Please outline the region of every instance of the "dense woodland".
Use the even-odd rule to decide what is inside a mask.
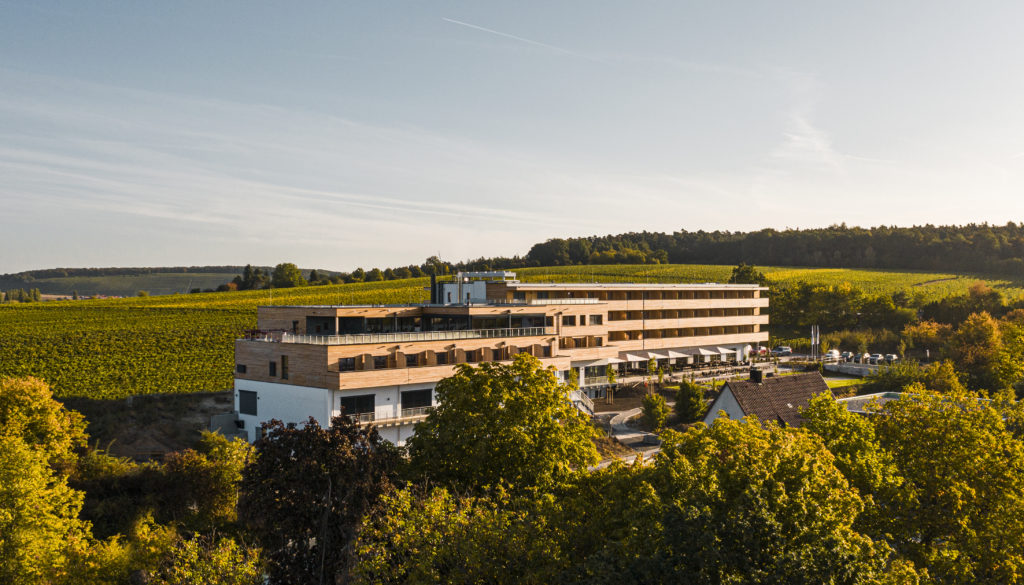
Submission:
[[[267,575],[271,584],[583,583],[808,584],[1012,584],[1024,581],[1024,408],[1004,388],[972,393],[949,362],[934,365],[899,388],[909,393],[870,417],[851,413],[826,394],[811,401],[802,429],[735,421],[662,430],[663,450],[649,462],[596,469],[595,428],[570,405],[563,385],[533,357],[521,355],[511,364],[464,365],[438,386],[438,405],[402,450],[381,440],[376,431],[340,416],[331,427],[274,425],[254,446],[213,435],[159,463],[135,463],[110,456],[89,443],[84,420],[52,399],[45,384],[33,379],[0,378],[0,582],[13,585],[60,584],[257,584]],[[691,414],[696,419],[705,405],[688,399]]]
[[[885,227],[864,228],[834,225],[827,228],[782,230],[766,229],[753,232],[706,231],[665,233],[643,232],[576,238],[555,238],[533,245],[525,256],[483,258],[453,262],[433,256],[421,264],[340,272],[317,269],[301,271],[304,283],[319,284],[385,281],[451,273],[461,270],[490,270],[545,266],[628,264],[755,264],[769,266],[804,266],[939,271],[1000,274],[1018,277],[1024,276],[1024,225],[1011,222],[1003,226],[989,225]],[[238,279],[218,290],[247,290],[270,287],[273,273],[277,268],[244,266],[154,268],[59,268],[0,275],[0,288],[32,288],[36,280],[78,276],[113,276],[161,273],[239,273]]]

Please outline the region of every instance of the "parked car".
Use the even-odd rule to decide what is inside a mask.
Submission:
[[[884,359],[887,364],[892,364],[898,361],[899,357],[895,354],[886,354]]]
[[[838,361],[840,358],[840,352],[836,349],[832,349],[823,353],[822,356],[823,361],[827,361],[832,362]]]
[[[884,355],[875,353],[877,354],[871,354],[869,358],[869,364],[876,365],[881,364],[884,360]]]
[[[845,362],[852,362],[856,360],[856,356],[853,352],[847,351],[843,351],[840,356],[841,360]]]
[[[771,353],[776,356],[788,356],[793,354],[792,348],[789,346],[778,346],[773,349]]]
[[[871,355],[867,353],[863,353],[858,357],[856,361],[861,364],[868,364],[870,361]]]

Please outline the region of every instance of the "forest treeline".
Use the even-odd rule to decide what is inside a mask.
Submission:
[[[563,239],[558,238],[534,245],[523,260],[530,266],[541,266],[575,264],[668,263],[735,264],[742,262],[763,265],[985,272],[1024,275],[1024,225],[1010,222],[1005,225],[971,224],[960,226],[875,227],[871,228],[848,227],[844,224],[824,228],[783,230],[765,229],[752,232],[706,231],[665,233],[645,232]]]
[[[452,262],[431,256],[423,264],[382,268],[358,268],[350,272],[318,270],[312,279],[308,271],[302,270],[311,283],[379,281],[472,270],[494,270],[530,267],[599,264],[756,264],[766,266],[799,266],[917,270],[1001,274],[1024,277],[1024,223],[1010,222],[1004,225],[975,224],[941,226],[927,225],[907,227],[883,226],[869,228],[849,227],[844,224],[812,229],[763,230],[748,232],[718,231],[636,232],[613,235],[550,239],[533,245],[526,255],[488,257]],[[8,286],[22,286],[38,279],[77,276],[116,276],[161,273],[243,273],[244,266],[191,266],[186,267],[120,268],[60,268],[30,271],[0,276],[12,282]],[[268,274],[273,268],[257,267]]]

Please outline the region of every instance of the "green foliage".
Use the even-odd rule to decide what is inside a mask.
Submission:
[[[415,435],[407,442],[412,468],[415,474],[453,488],[461,493],[481,491],[489,487],[507,486],[516,493],[537,488],[546,489],[559,482],[575,468],[581,468],[598,461],[592,440],[594,429],[571,403],[567,395],[569,388],[558,383],[552,370],[542,368],[538,359],[526,354],[518,354],[511,364],[484,363],[477,367],[463,364],[457,367],[454,375],[439,382],[435,390],[438,404],[425,420],[417,425]]]
[[[704,392],[702,387],[688,380],[683,380],[676,394],[674,409],[679,421],[683,423],[692,423],[697,422],[703,419],[707,406],[704,400]]]
[[[649,393],[644,396],[642,400],[642,413],[644,425],[647,428],[656,431],[660,431],[664,426],[667,421],[669,411],[665,399],[660,394],[654,393]]]
[[[884,416],[877,418],[877,431],[880,443],[891,455],[904,483],[899,500],[879,503],[892,519],[891,541],[899,554],[927,570],[939,583],[1015,583],[1024,578],[1024,460],[1024,445],[1007,427],[1002,413],[994,404],[967,393],[948,395],[932,394],[919,386],[899,400],[887,403]]]
[[[804,421],[802,428],[819,436],[835,458],[835,464],[852,486],[856,488],[865,502],[865,512],[857,517],[854,527],[880,540],[893,530],[892,519],[883,505],[898,501],[902,481],[891,454],[882,448],[877,436],[874,425],[867,417],[853,413],[826,393],[813,397],[807,408],[802,411]]]
[[[299,268],[293,263],[280,263],[274,269],[271,278],[271,285],[275,288],[288,288],[306,286],[307,282],[303,276]]]
[[[333,583],[349,570],[358,527],[366,514],[392,489],[400,459],[397,448],[381,439],[375,428],[360,427],[347,416],[334,418],[330,428],[323,429],[312,417],[302,427],[286,426],[278,421],[269,423],[267,436],[256,442],[254,459],[244,470],[239,512],[262,547],[271,584],[300,583]]]
[[[173,516],[173,520],[180,523],[187,529],[198,531],[207,531],[227,527],[235,522],[239,488],[242,477],[242,471],[250,456],[252,448],[246,441],[239,439],[230,440],[218,434],[205,432],[197,450],[190,449],[170,454],[163,464],[164,483],[161,491],[165,513]]]
[[[0,583],[12,585],[31,585],[48,582],[61,572],[66,564],[68,549],[88,537],[88,525],[77,518],[82,504],[82,494],[68,487],[66,478],[50,467],[49,460],[52,455],[43,444],[28,442],[20,434],[4,433],[0,428]]]
[[[765,275],[757,270],[754,266],[740,263],[733,270],[728,282],[738,284],[757,284],[765,286],[767,281]]]
[[[223,538],[215,541],[198,535],[178,542],[150,582],[154,585],[207,585],[215,583],[219,585],[256,585],[263,583],[263,573],[258,550],[240,545],[231,538]]]
[[[727,420],[708,427],[701,425],[683,434],[667,431],[661,453],[656,460],[653,480],[663,505],[662,582],[716,583],[870,583],[884,574],[886,546],[856,531],[851,525],[863,508],[863,502],[835,464],[835,460],[818,438],[808,432]]]
[[[46,383],[38,379],[10,378],[0,378],[0,435],[16,438],[38,450],[46,456],[48,463],[65,475],[71,471],[76,455],[75,451],[86,444],[85,421],[79,413],[68,410],[52,398],[51,390]]]
[[[457,498],[441,487],[424,495],[413,489],[402,490],[384,499],[382,510],[371,518],[360,534],[357,549],[358,561],[353,572],[353,583],[369,585],[412,585],[440,583],[457,584],[545,584],[557,576],[560,558],[559,549],[544,518],[509,502],[506,496]]]

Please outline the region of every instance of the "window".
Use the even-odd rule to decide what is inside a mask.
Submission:
[[[525,301],[526,299],[526,293],[524,292],[518,291],[513,293],[513,300],[518,301]]]
[[[546,316],[545,319],[545,326],[548,327],[553,327],[554,325],[554,317],[550,316]]]
[[[351,371],[355,370],[355,357],[349,357],[347,358],[339,358],[339,372]]]
[[[425,390],[401,391],[401,406],[402,410],[417,408],[428,407],[432,405],[432,389],[423,389]]]
[[[299,321],[293,319],[292,324],[292,333],[298,333],[298,331]]]
[[[449,357],[447,352],[437,352],[435,355],[437,365],[447,365],[449,362]]]
[[[562,316],[562,326],[576,326],[576,317],[573,315]]]
[[[590,321],[591,325],[602,325],[603,323],[603,315],[591,315],[590,317]]]
[[[466,352],[465,357],[467,363],[475,363],[480,361],[480,350],[471,350]]]
[[[256,416],[258,413],[258,399],[257,392],[251,391],[239,390],[238,397],[238,406],[239,414]]]
[[[246,372],[246,365],[242,364],[237,364],[236,367],[236,372],[240,374],[245,374]]]
[[[536,294],[536,298],[539,299],[548,299],[549,297],[549,292],[547,291],[538,291]]]
[[[544,345],[542,346],[541,347],[541,356],[539,357],[551,357],[551,346],[549,345]]]
[[[405,358],[407,367],[415,367],[419,365],[419,353],[412,353],[410,354],[406,354]]]
[[[288,357],[282,354],[281,358],[281,379],[288,379]]]
[[[374,365],[374,369],[386,369],[388,366],[388,356],[373,356]]]
[[[271,377],[276,377],[277,375],[277,363],[273,361],[269,361],[269,371],[268,375]]]
[[[375,409],[375,396],[372,394],[368,395],[350,396],[340,398],[340,406],[344,414],[351,415],[357,415],[367,413],[373,413]]]
[[[587,323],[587,319],[586,315],[581,315],[579,318],[579,322],[580,326],[585,326]]]

